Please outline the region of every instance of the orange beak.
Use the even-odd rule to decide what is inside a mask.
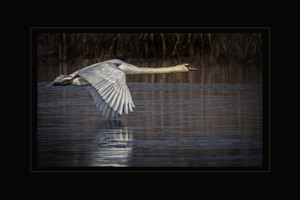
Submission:
[[[197,68],[193,68],[189,66],[188,69],[191,71],[197,71],[199,69]]]

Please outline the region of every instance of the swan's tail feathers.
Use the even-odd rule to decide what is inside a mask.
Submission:
[[[57,85],[59,86],[70,85],[72,82],[74,78],[74,76],[66,75],[61,75],[57,77],[56,77],[54,81],[47,86],[49,86],[53,85],[57,86]]]

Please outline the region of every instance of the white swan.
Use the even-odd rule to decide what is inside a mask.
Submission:
[[[128,111],[133,112],[133,107],[135,107],[129,90],[126,84],[126,74],[153,74],[164,73],[185,72],[197,70],[197,68],[193,68],[188,64],[183,64],[171,67],[151,68],[138,67],[127,63],[121,60],[117,59],[113,59],[91,65],[77,71],[69,75],[61,75],[56,78],[50,85],[70,85],[70,84],[82,86],[83,85],[92,85],[89,90],[90,93],[96,106],[100,111],[105,118],[112,118],[118,115],[122,115],[123,112],[128,114]]]

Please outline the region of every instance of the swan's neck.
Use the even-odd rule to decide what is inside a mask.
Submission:
[[[133,70],[125,71],[126,74],[153,74],[168,73],[185,72],[189,71],[179,65],[177,66],[165,67],[153,68],[137,67]]]

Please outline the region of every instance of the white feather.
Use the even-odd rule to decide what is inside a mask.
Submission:
[[[116,92],[115,92],[113,97],[111,101],[110,100],[110,104],[109,104],[111,108],[113,108],[114,111],[116,111],[116,109],[114,109],[116,102],[117,99],[120,95],[120,85],[119,83],[116,87]]]
[[[111,60],[91,65],[78,71],[76,73],[87,81],[92,85],[93,89],[89,90],[90,93],[96,106],[102,114],[107,118],[111,117],[115,117],[117,114],[122,115],[123,112],[128,114],[128,111],[132,112],[134,106],[130,92],[126,84],[126,78],[124,72],[117,67],[125,62],[119,60]]]
[[[125,90],[125,97],[124,101],[125,100],[124,107],[124,111],[127,115],[128,113],[128,99],[127,90]]]
[[[118,111],[119,115],[122,115],[124,105],[125,97],[125,91],[123,88],[121,95],[121,101],[119,105],[120,105]]]

